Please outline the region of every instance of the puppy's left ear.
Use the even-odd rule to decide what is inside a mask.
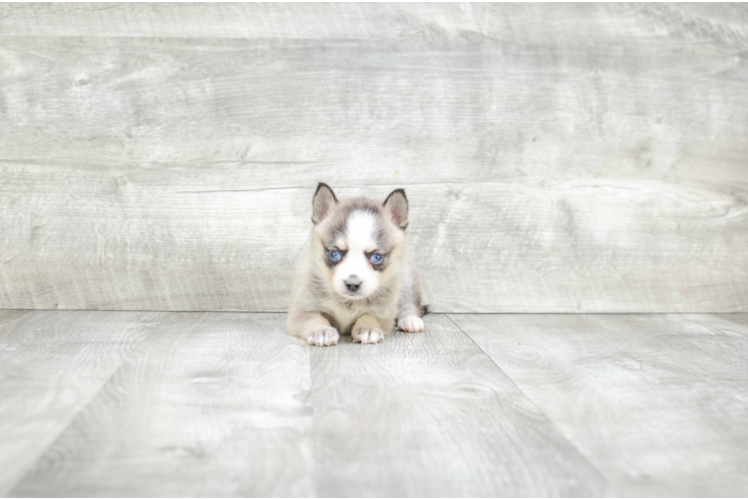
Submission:
[[[402,229],[405,230],[408,224],[408,203],[404,189],[396,189],[388,195],[383,205],[384,209],[396,225]]]

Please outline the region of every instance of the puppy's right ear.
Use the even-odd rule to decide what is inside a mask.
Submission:
[[[332,189],[327,184],[320,182],[313,198],[313,211],[312,220],[315,225],[322,221],[325,217],[329,215],[337,203],[337,199]]]

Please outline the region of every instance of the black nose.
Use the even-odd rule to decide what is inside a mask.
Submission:
[[[343,280],[348,290],[353,292],[358,291],[361,285],[362,281],[357,275],[350,275],[347,279]]]

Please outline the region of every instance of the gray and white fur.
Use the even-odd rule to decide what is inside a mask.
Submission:
[[[382,202],[363,197],[338,199],[331,188],[320,182],[313,198],[312,229],[308,247],[300,263],[293,285],[292,300],[288,321],[289,332],[307,341],[309,345],[324,346],[337,345],[340,334],[351,334],[354,340],[363,344],[381,342],[396,323],[400,330],[411,332],[424,332],[423,316],[429,311],[422,303],[419,279],[414,261],[407,252],[408,202],[403,189],[396,189]]]

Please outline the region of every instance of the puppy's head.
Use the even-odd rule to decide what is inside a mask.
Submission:
[[[312,220],[314,224],[312,252],[319,265],[320,273],[327,277],[332,290],[347,300],[361,300],[373,294],[394,275],[402,269],[405,252],[405,229],[408,223],[408,203],[403,189],[396,189],[383,202],[364,198],[338,199],[328,185],[320,183],[314,196]]]

